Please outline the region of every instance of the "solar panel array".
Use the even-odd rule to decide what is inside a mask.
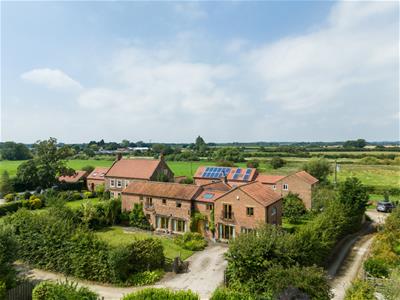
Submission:
[[[231,170],[231,168],[221,167],[207,167],[202,175],[202,177],[211,178],[220,178],[228,175]]]
[[[206,167],[205,171],[203,172],[202,177],[209,178],[220,178],[226,176],[231,172],[231,168],[223,167]],[[245,169],[237,168],[232,178],[234,180],[240,180],[248,181],[252,172],[252,169],[250,168]],[[247,170],[244,172],[242,171]]]

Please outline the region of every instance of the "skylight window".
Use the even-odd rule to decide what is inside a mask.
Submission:
[[[206,199],[212,199],[214,196],[215,195],[211,193],[208,193],[204,194],[203,198]]]

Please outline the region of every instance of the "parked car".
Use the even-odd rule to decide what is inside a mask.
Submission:
[[[382,212],[391,212],[395,207],[395,205],[393,203],[389,202],[378,202],[376,209],[377,211]]]

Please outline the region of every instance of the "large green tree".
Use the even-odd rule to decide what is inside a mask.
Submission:
[[[358,178],[354,177],[348,177],[346,181],[339,186],[339,201],[345,205],[350,210],[350,214],[356,216],[362,216],[366,209],[369,198],[369,195],[367,189],[361,182]]]
[[[72,153],[70,147],[66,146],[58,147],[56,138],[50,138],[49,140],[39,141],[34,145],[35,157],[19,166],[17,172],[17,181],[30,187],[41,186],[43,189],[51,186],[57,182],[57,177],[61,175],[71,175],[75,170],[66,167],[66,160]]]
[[[327,182],[329,174],[332,172],[331,167],[328,160],[324,158],[311,158],[303,167],[303,169],[310,174],[315,177],[321,182]]]
[[[23,144],[21,143],[10,142],[6,142],[1,145],[0,150],[1,155],[2,159],[7,160],[24,160],[28,159],[32,157],[30,150]]]

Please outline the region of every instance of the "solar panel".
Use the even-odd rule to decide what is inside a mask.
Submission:
[[[236,173],[233,177],[233,179],[238,179],[238,178],[240,174]]]
[[[247,181],[249,179],[250,175],[246,174],[243,179],[243,180]]]
[[[236,173],[236,174],[240,174],[241,173],[241,169],[239,168],[237,168]]]
[[[248,168],[246,171],[246,175],[250,175],[252,171],[253,170]]]

